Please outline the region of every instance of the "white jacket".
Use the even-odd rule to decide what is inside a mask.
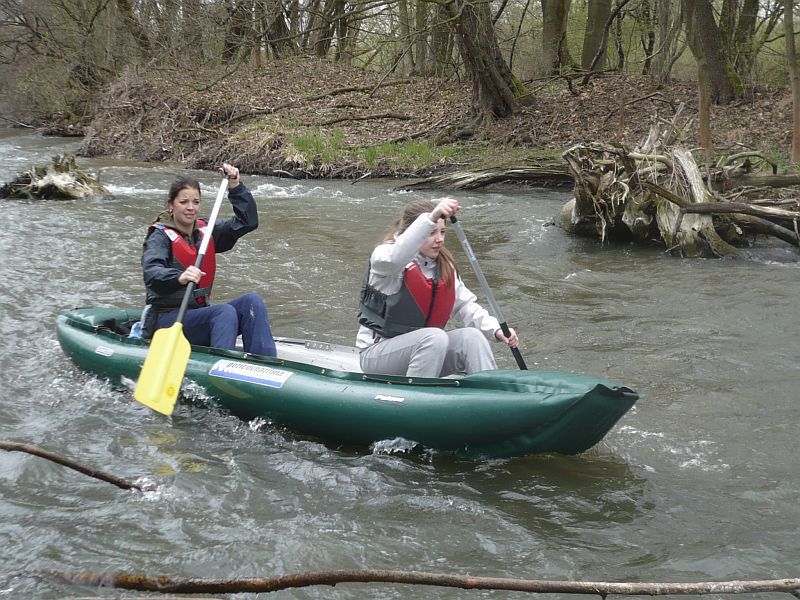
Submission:
[[[398,292],[403,284],[404,270],[413,261],[417,263],[425,277],[432,278],[436,275],[436,261],[421,255],[418,251],[436,226],[428,213],[420,215],[402,234],[395,236],[394,242],[386,242],[376,247],[372,253],[370,260],[369,284],[384,294],[390,295]],[[500,328],[499,321],[477,303],[477,297],[465,286],[460,277],[456,278],[455,301],[451,316],[461,321],[465,326],[478,328],[490,341],[496,341],[495,332]],[[363,325],[359,328],[355,344],[359,350],[363,350],[382,338],[376,333]]]

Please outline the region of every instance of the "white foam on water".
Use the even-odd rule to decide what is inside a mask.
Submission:
[[[318,186],[309,187],[301,184],[295,184],[287,186],[281,186],[269,183],[264,183],[256,186],[251,192],[257,197],[261,195],[265,196],[291,198],[324,195],[325,188]]]
[[[104,184],[104,186],[113,196],[135,196],[142,195],[153,196],[162,195],[166,196],[166,190],[159,188],[146,188],[135,186],[108,184]]]
[[[413,451],[418,446],[417,442],[412,441],[401,437],[391,439],[383,440],[376,442],[372,445],[372,450],[373,454],[390,454],[408,453]]]

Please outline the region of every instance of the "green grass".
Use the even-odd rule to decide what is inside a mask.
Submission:
[[[779,172],[788,171],[798,171],[798,165],[791,165],[790,154],[785,151],[781,151],[777,149],[772,148],[761,152],[766,158],[777,165]],[[766,172],[771,172],[771,165],[767,164],[763,164],[763,161],[758,161],[757,168],[761,168]]]
[[[333,163],[338,161],[350,153],[345,143],[345,137],[343,131],[335,129],[326,134],[319,132],[312,132],[305,135],[300,135],[289,140],[289,146],[305,157],[307,161],[312,162],[318,160],[324,163]]]
[[[381,164],[385,164],[393,168],[410,169],[419,169],[455,158],[459,154],[455,147],[449,146],[440,146],[424,141],[411,141],[396,143],[385,143],[365,148],[362,153],[362,157],[368,168],[374,168]]]
[[[369,146],[350,146],[345,133],[339,129],[323,130],[307,127],[287,119],[277,122],[274,118],[261,120],[241,129],[238,135],[243,139],[250,137],[258,130],[281,136],[285,142],[280,152],[296,161],[305,162],[310,165],[334,167],[349,164],[360,164],[369,171],[417,172],[456,162],[468,168],[486,168],[520,164],[532,160],[560,159],[560,151],[547,150],[533,151],[527,148],[490,146],[484,142],[473,141],[439,145],[427,140],[410,140],[399,142],[387,142]]]

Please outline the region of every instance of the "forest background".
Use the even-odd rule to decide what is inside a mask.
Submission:
[[[799,123],[791,89],[797,88],[793,2],[767,0],[0,0],[0,117],[8,124],[85,136],[82,153],[148,160],[176,160],[201,169],[229,159],[249,173],[318,177],[407,176],[457,168],[525,164],[554,157],[573,144],[595,140],[637,146],[655,120],[667,121],[683,104],[682,141],[689,149],[704,148],[711,156],[757,149],[784,168],[800,159],[800,143],[792,149],[793,123]]]

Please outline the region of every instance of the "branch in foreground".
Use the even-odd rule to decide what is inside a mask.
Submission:
[[[43,570],[28,574],[41,574],[76,584],[165,593],[197,593],[208,594],[231,593],[260,593],[319,585],[334,586],[341,583],[387,583],[421,585],[467,589],[503,590],[536,593],[565,593],[599,595],[604,598],[608,595],[692,595],[770,592],[790,593],[800,599],[800,579],[757,580],[753,581],[739,580],[719,582],[681,583],[621,583],[532,580],[505,578],[463,576],[436,573],[386,570],[336,571],[303,573],[267,578],[223,579],[204,579],[157,577],[142,575],[102,573],[66,572]]]
[[[8,451],[16,451],[23,452],[44,458],[67,467],[84,474],[110,483],[124,490],[135,489],[140,491],[143,489],[139,485],[117,477],[72,461],[34,446],[22,443],[0,440],[0,449]]]

